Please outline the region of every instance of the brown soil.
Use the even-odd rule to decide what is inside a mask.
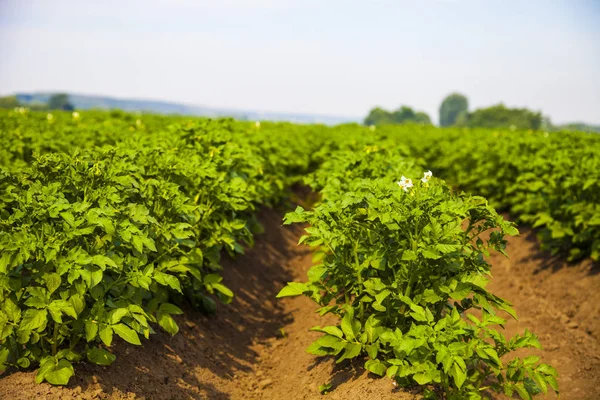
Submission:
[[[118,343],[113,347],[118,360],[110,367],[81,364],[76,366],[76,375],[68,386],[60,388],[34,382],[35,372],[17,372],[0,379],[0,399],[134,399],[316,399],[321,397],[317,386],[332,382],[334,389],[326,398],[356,400],[365,398],[406,400],[420,398],[418,392],[398,391],[387,378],[375,379],[355,364],[347,363],[337,367],[331,359],[317,358],[305,352],[305,348],[318,336],[308,328],[328,323],[314,313],[315,305],[303,297],[278,300],[275,295],[285,282],[304,279],[306,271],[311,266],[311,255],[308,249],[296,245],[303,228],[281,226],[281,213],[266,210],[260,214],[266,233],[258,237],[255,247],[238,259],[225,261],[225,280],[237,295],[232,305],[220,306],[216,314],[206,315],[190,310],[178,320],[181,332],[173,337],[160,332],[138,347]],[[538,334],[546,350],[536,352],[559,369],[563,399],[600,399],[600,388],[595,386],[600,377],[599,316],[600,293],[594,289],[600,284],[600,275],[585,263],[575,266],[563,266],[539,252],[530,232],[525,233],[509,241],[510,260],[494,256],[494,278],[491,287],[495,293],[514,302],[521,321],[506,324],[509,335],[527,327]]]

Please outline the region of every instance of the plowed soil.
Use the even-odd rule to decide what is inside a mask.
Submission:
[[[34,383],[35,372],[16,372],[0,378],[0,399],[315,399],[321,397],[317,386],[331,382],[333,389],[326,399],[387,399],[404,400],[421,398],[418,391],[397,390],[388,378],[375,379],[356,364],[348,363],[338,366],[330,359],[317,358],[305,352],[305,348],[318,336],[308,329],[328,322],[314,313],[315,306],[304,297],[275,300],[275,295],[288,281],[304,279],[306,271],[311,266],[311,255],[308,249],[295,245],[303,230],[300,226],[281,227],[281,213],[265,209],[259,216],[266,232],[257,238],[256,245],[236,260],[225,260],[224,279],[237,296],[232,304],[219,307],[215,315],[206,315],[189,309],[179,320],[180,333],[173,337],[161,332],[136,347],[119,343],[113,345],[117,360],[109,368],[84,364],[76,365],[76,375],[66,388]],[[513,302],[520,317],[520,321],[507,323],[507,333],[512,334],[528,328],[538,334],[545,349],[536,353],[559,369],[562,399],[600,399],[600,347],[598,343],[600,332],[600,271],[588,262],[567,266],[543,253],[531,232],[522,229],[522,235],[509,240],[510,261],[502,256],[492,256],[494,278],[491,287],[493,292]]]

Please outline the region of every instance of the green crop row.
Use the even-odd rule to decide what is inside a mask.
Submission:
[[[228,121],[186,121],[178,118],[144,117],[143,123],[116,115],[85,113],[76,119],[64,112],[53,115],[33,114],[5,114],[0,117],[0,289],[0,364],[2,368],[39,366],[36,380],[65,385],[74,373],[73,363],[84,358],[99,365],[110,365],[116,358],[109,350],[115,335],[134,345],[141,345],[140,337],[148,338],[157,326],[174,335],[179,329],[172,315],[182,313],[178,305],[183,301],[209,311],[215,310],[215,299],[228,303],[234,295],[221,279],[219,258],[222,252],[242,253],[245,246],[252,243],[256,222],[254,212],[259,205],[278,202],[285,197],[285,190],[310,168],[312,144],[296,132],[284,132],[276,137],[251,125]]]
[[[426,160],[431,167],[450,183],[466,191],[486,197],[497,209],[507,211],[520,222],[536,227],[543,248],[555,254],[565,255],[572,262],[588,256],[596,261],[600,259],[600,134],[569,132],[550,133],[526,131],[503,131],[425,128],[415,127],[411,129],[401,128],[385,131],[392,138],[409,146],[413,154]]]
[[[505,321],[497,312],[503,311],[516,318],[510,304],[486,290],[491,265],[483,258],[492,250],[505,252],[504,234],[517,235],[516,227],[497,214],[484,198],[455,192],[405,154],[405,150],[392,144],[364,145],[364,140],[358,140],[332,153],[316,172],[307,177],[306,182],[322,194],[322,202],[312,210],[297,209],[285,216],[285,222],[310,224],[300,242],[315,248],[317,262],[308,272],[308,282],[290,282],[277,297],[305,295],[318,304],[320,315],[332,313],[340,319],[338,325],[312,328],[324,334],[307,349],[312,355],[334,355],[338,362],[355,358],[366,359],[363,367],[375,374],[391,378],[398,385],[427,385],[426,398],[482,399],[486,390],[520,395],[523,400],[552,389],[558,391],[555,369],[546,364],[540,364],[537,356],[507,359],[509,353],[520,348],[541,347],[536,336],[529,332],[508,339],[494,327],[503,326]]]

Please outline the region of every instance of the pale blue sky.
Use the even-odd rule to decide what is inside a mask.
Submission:
[[[467,94],[472,108],[503,102],[510,106],[524,106],[545,112],[555,122],[582,121],[600,124],[600,0],[515,0],[397,0],[393,1],[307,0],[162,0],[150,1],[0,0],[0,95],[18,91],[60,91],[167,100],[217,107],[363,117],[374,105],[395,109],[402,103],[427,112],[436,120],[440,100],[452,90]]]

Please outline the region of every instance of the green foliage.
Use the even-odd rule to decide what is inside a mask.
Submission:
[[[371,110],[369,114],[364,121],[364,125],[387,125],[409,123],[414,123],[424,125],[430,125],[431,123],[430,117],[425,112],[415,112],[412,108],[405,106],[401,106],[400,108],[394,111],[390,112],[381,108],[377,107]]]
[[[440,126],[445,127],[464,123],[465,116],[468,112],[468,101],[466,97],[458,93],[452,93],[445,98],[441,104],[439,110]]]
[[[323,334],[309,349],[315,354],[334,355],[340,360],[365,357],[365,368],[377,375],[387,374],[401,384],[437,385],[452,398],[478,398],[484,381],[509,395],[517,393],[524,398],[556,388],[555,370],[533,357],[506,359],[512,350],[540,345],[530,332],[507,340],[495,327],[504,323],[500,312],[514,313],[509,304],[485,289],[490,266],[483,257],[490,251],[504,251],[504,235],[517,233],[483,198],[453,191],[442,181],[423,173],[427,164],[453,184],[504,205],[550,232],[544,242],[594,256],[597,234],[597,141],[589,135],[560,136],[488,131],[442,130],[427,126],[383,126],[375,130],[350,124],[332,128],[263,123],[259,126],[246,122],[133,115],[120,112],[48,113],[0,111],[0,365],[4,368],[38,368],[37,381],[65,385],[81,360],[108,366],[116,360],[110,349],[117,340],[140,346],[158,328],[175,335],[182,302],[211,312],[234,296],[221,275],[220,257],[224,252],[234,256],[252,244],[257,227],[255,212],[259,206],[277,204],[287,197],[287,188],[303,180],[323,198],[313,211],[298,209],[286,216],[286,223],[308,223],[307,233],[300,241],[315,247],[317,264],[310,269],[307,282],[290,283],[279,296],[308,295],[319,305],[320,314],[332,313],[340,317],[337,325],[315,328]],[[401,107],[395,118],[418,114]],[[541,186],[528,171],[540,175]]]
[[[130,115],[52,113],[52,119],[46,114],[10,112],[0,118],[1,140],[7,146],[0,151],[0,367],[26,368],[39,365],[36,381],[64,385],[74,373],[73,363],[84,360],[107,366],[116,360],[111,348],[116,337],[133,345],[141,345],[158,327],[174,335],[179,329],[173,316],[183,312],[176,304],[185,301],[208,311],[215,311],[215,299],[228,304],[234,295],[220,276],[220,256],[224,252],[234,256],[253,243],[252,233],[256,225],[254,213],[258,205],[278,203],[285,195],[285,191],[311,164],[312,144],[298,134],[281,135],[275,141],[267,126],[263,133],[245,124],[211,120],[181,121],[169,118],[145,118],[143,123]],[[303,150],[289,146],[293,142],[304,145]]]
[[[311,354],[336,356],[337,362],[358,357],[366,359],[365,368],[378,376],[386,375],[402,385],[435,385],[442,388],[448,399],[478,399],[484,387],[509,394],[516,392],[525,399],[548,390],[548,385],[558,392],[555,370],[534,357],[506,361],[504,356],[517,349],[540,346],[536,337],[528,332],[509,340],[493,326],[504,326],[505,321],[497,312],[502,311],[516,317],[510,304],[486,290],[490,266],[483,257],[491,250],[505,252],[504,234],[518,234],[513,224],[503,220],[484,198],[453,192],[444,182],[431,178],[427,173],[416,184],[402,176],[400,189],[395,181],[401,175],[417,177],[421,170],[414,161],[401,155],[403,150],[391,146],[384,149],[368,147],[361,153],[351,149],[335,153],[306,181],[323,194],[323,201],[312,212],[299,207],[285,218],[286,223],[304,223],[309,225],[300,242],[315,248],[319,261],[307,272],[308,282],[290,282],[277,297],[304,294],[318,304],[320,315],[332,313],[340,319],[338,325],[312,328],[324,334],[307,349]]]
[[[529,129],[536,130],[540,129],[542,122],[542,116],[540,112],[533,112],[527,109],[513,109],[505,107],[503,104],[500,104],[486,108],[478,109],[468,115],[466,126],[471,127],[494,128]]]
[[[424,158],[449,182],[464,190],[484,196],[497,208],[508,211],[520,221],[536,228],[544,249],[551,250],[553,254],[564,254],[572,261],[591,256],[593,260],[600,260],[600,135],[562,132],[561,133],[523,132],[476,130],[467,131],[457,129],[453,131],[447,130],[443,132],[430,130],[415,136],[413,131],[395,131],[394,136],[399,140],[410,143],[412,153]]]

